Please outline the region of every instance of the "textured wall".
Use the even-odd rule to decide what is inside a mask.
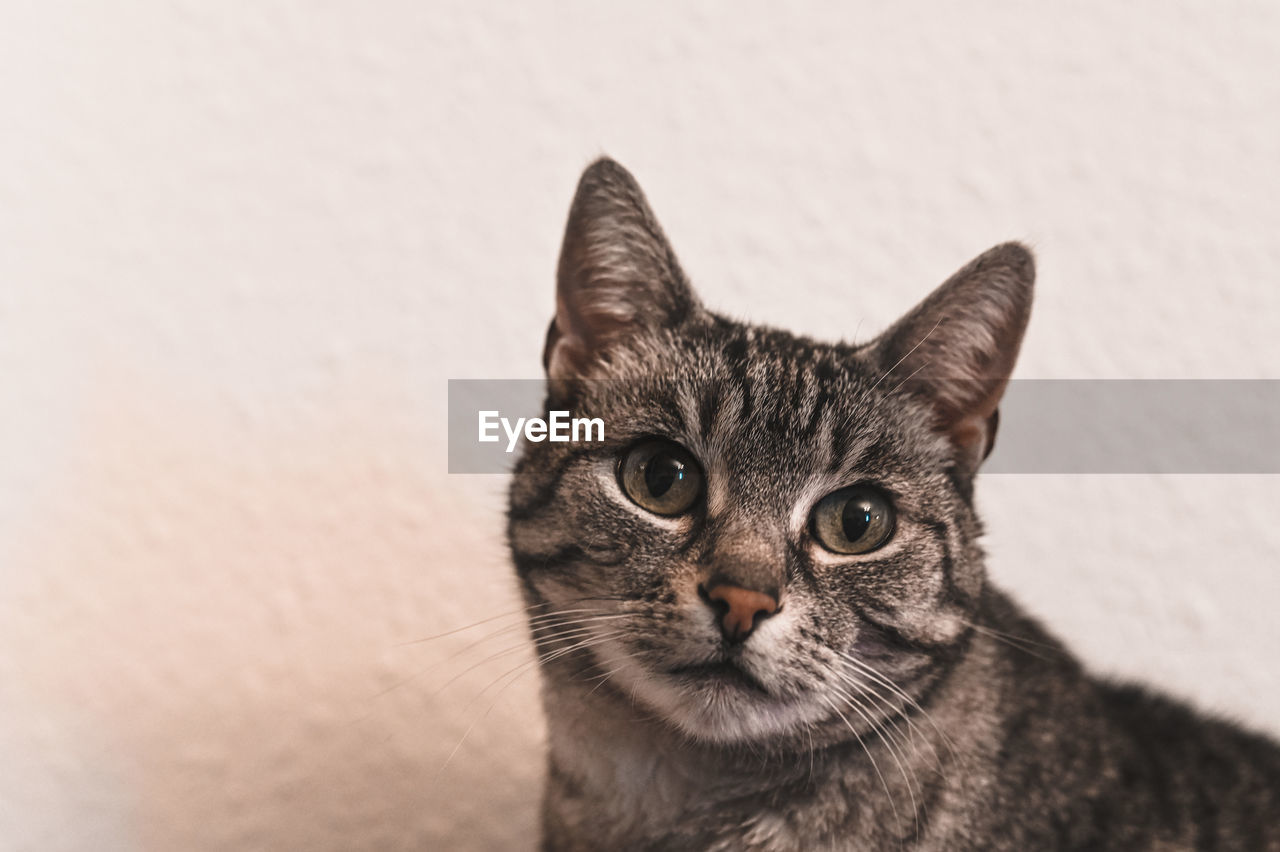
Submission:
[[[0,730],[0,849],[51,850],[529,848],[540,772],[535,687],[510,616],[430,643],[402,644],[516,607],[499,538],[502,479],[444,474],[445,379],[536,376],[561,222],[580,167],[605,150],[637,172],[709,305],[827,337],[868,336],[981,248],[1014,237],[1038,248],[1042,280],[1020,376],[1280,378],[1280,53],[1280,5],[1261,3],[951,4],[634,4],[629,12],[594,3],[449,3],[157,2],[6,4],[0,15]],[[988,477],[981,483],[994,573],[1103,671],[1139,676],[1279,732],[1280,481],[1265,477]]]

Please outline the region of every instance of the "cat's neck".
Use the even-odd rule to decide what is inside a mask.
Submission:
[[[971,685],[984,682],[979,669],[991,663],[987,642],[979,638],[936,693],[929,707],[862,737],[829,730],[830,741],[809,747],[807,739],[787,745],[769,744],[727,748],[690,741],[618,690],[570,677],[570,669],[553,666],[544,672],[550,753],[548,811],[571,823],[624,836],[659,836],[671,826],[702,813],[728,813],[741,805],[745,818],[768,819],[758,808],[761,801],[785,802],[789,814],[806,801],[822,801],[828,820],[834,807],[847,809],[839,820],[850,825],[907,825],[917,817],[926,780],[963,760],[964,753],[980,747],[984,726],[974,724],[974,712],[992,693],[973,692]],[[825,791],[839,790],[835,805]]]
[[[619,692],[607,688],[595,689],[561,679],[553,671],[544,693],[548,722],[550,773],[547,807],[579,829],[595,823],[594,831],[615,831],[619,837],[655,837],[693,812],[723,807],[726,802],[803,784],[798,758],[789,760],[783,755],[757,755],[753,765],[746,754],[693,742],[661,722]]]

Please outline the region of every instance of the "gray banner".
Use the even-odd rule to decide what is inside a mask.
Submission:
[[[1001,420],[995,448],[981,470],[989,474],[1131,474],[1135,473],[1280,474],[1280,380],[1015,380],[1010,383],[1000,407]],[[543,440],[585,440],[591,425],[573,423],[569,412],[558,418],[545,416],[542,406],[545,384],[540,380],[449,380],[448,468],[450,473],[502,473],[510,471],[531,419],[554,420],[543,428],[533,423],[533,435]]]
[[[994,450],[982,468],[987,473],[1137,473],[1280,474],[1280,380],[1013,380],[1000,405],[1001,420]]]
[[[520,418],[541,417],[546,382],[539,380],[452,380],[448,381],[448,473],[508,473],[519,454],[519,438],[513,443],[510,435],[501,422],[486,430],[486,436],[497,440],[480,440],[482,412],[496,412],[507,421],[507,426],[514,427]],[[492,423],[493,418],[485,417],[486,421]]]

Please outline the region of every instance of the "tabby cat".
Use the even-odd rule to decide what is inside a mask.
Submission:
[[[633,177],[604,158],[586,169],[571,208],[559,263],[555,315],[546,340],[547,409],[605,419],[604,443],[528,443],[512,477],[508,534],[541,663],[550,752],[543,816],[543,848],[550,850],[809,850],[1280,849],[1280,745],[1142,690],[1099,681],[985,577],[973,488],[975,473],[993,444],[1000,402],[1029,317],[1034,275],[1032,255],[1015,242],[993,248],[959,271],[901,320],[870,342],[829,344],[719,316],[700,305]]]

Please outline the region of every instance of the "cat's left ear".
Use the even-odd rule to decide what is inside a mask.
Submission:
[[[549,376],[554,379],[585,378],[598,373],[614,352],[634,338],[676,325],[701,308],[635,178],[612,159],[602,158],[588,167],[582,175],[569,214],[558,266],[556,312],[547,336],[543,360]]]
[[[949,437],[957,449],[957,459],[966,473],[973,473],[992,448],[998,422],[998,405],[1013,370],[1030,313],[1035,272],[1032,253],[1019,243],[1007,243],[989,250],[960,270],[871,344],[871,352],[884,376],[881,385],[899,386],[928,400],[935,413],[935,426]]]

